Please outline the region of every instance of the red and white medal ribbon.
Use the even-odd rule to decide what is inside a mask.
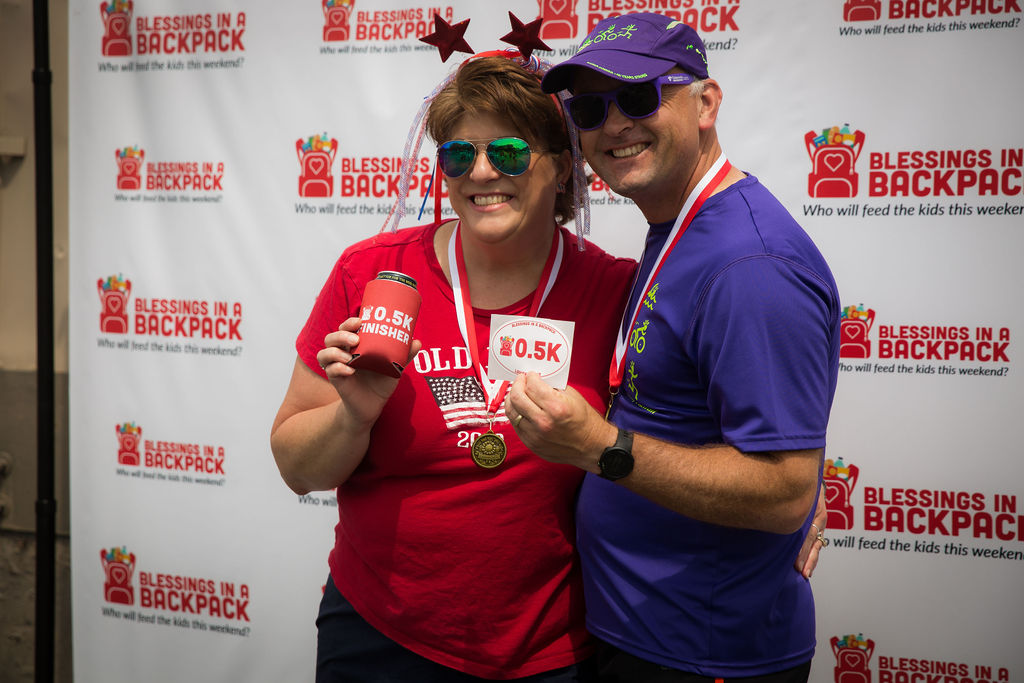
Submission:
[[[641,308],[660,270],[704,203],[723,180],[732,167],[723,155],[720,155],[687,197],[671,231],[657,258],[655,265],[650,271],[632,312],[629,326],[623,331],[621,323],[612,361],[609,370],[609,388],[612,395],[617,394],[625,369],[625,358],[629,337],[636,323]],[[627,312],[623,312],[623,321]]]
[[[448,259],[455,301],[456,314],[461,335],[469,350],[474,368],[486,397],[488,415],[495,415],[510,385],[509,381],[493,381],[488,378],[481,361],[476,335],[471,302],[468,290],[468,280],[461,242],[460,232],[461,222],[454,229],[448,245]],[[555,283],[563,258],[563,242],[560,230],[556,226],[548,257],[541,275],[539,284],[533,295],[529,315],[535,318]]]

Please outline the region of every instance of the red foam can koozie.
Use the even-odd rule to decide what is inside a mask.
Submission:
[[[366,285],[361,305],[361,324],[358,330],[359,343],[353,350],[353,356],[348,365],[356,368],[369,370],[392,377],[400,377],[407,360],[421,301],[414,279],[404,274],[392,271],[382,271]]]

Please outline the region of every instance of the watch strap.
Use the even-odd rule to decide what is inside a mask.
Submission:
[[[631,454],[634,437],[634,433],[619,427],[616,441],[613,446],[614,447],[627,452]]]

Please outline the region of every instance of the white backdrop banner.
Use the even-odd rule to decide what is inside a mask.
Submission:
[[[296,496],[282,483],[269,449],[269,429],[293,368],[295,337],[334,261],[346,246],[379,231],[397,193],[398,169],[410,124],[425,95],[465,56],[457,53],[446,63],[418,38],[432,32],[434,11],[452,22],[471,19],[465,38],[476,51],[505,47],[509,10],[525,23],[543,15],[544,59],[563,60],[600,18],[632,10],[662,11],[690,23],[706,38],[711,72],[726,92],[718,132],[731,162],[764,181],[812,235],[834,270],[845,305],[841,372],[829,433],[826,472],[830,545],[813,578],[818,609],[818,644],[811,679],[839,683],[980,683],[1024,680],[1024,649],[1018,643],[1024,608],[1024,429],[1018,336],[1024,332],[1020,259],[1024,251],[1023,27],[1019,0],[521,0],[424,4],[411,0],[306,0],[296,3],[144,0],[72,1],[70,11],[70,405],[74,668],[77,681],[311,681],[317,611],[337,514],[333,492]],[[593,240],[615,255],[638,257],[646,224],[635,207],[596,181],[592,188]],[[402,225],[414,225],[429,179],[433,147],[424,146]]]

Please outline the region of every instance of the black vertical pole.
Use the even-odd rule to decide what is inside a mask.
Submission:
[[[54,681],[55,601],[55,530],[54,470],[55,452],[54,368],[53,217],[52,105],[51,100],[52,78],[49,57],[49,20],[46,0],[33,0],[34,68],[32,74],[34,94],[34,117],[36,217],[37,429],[36,573],[35,662],[35,681],[47,683]]]

